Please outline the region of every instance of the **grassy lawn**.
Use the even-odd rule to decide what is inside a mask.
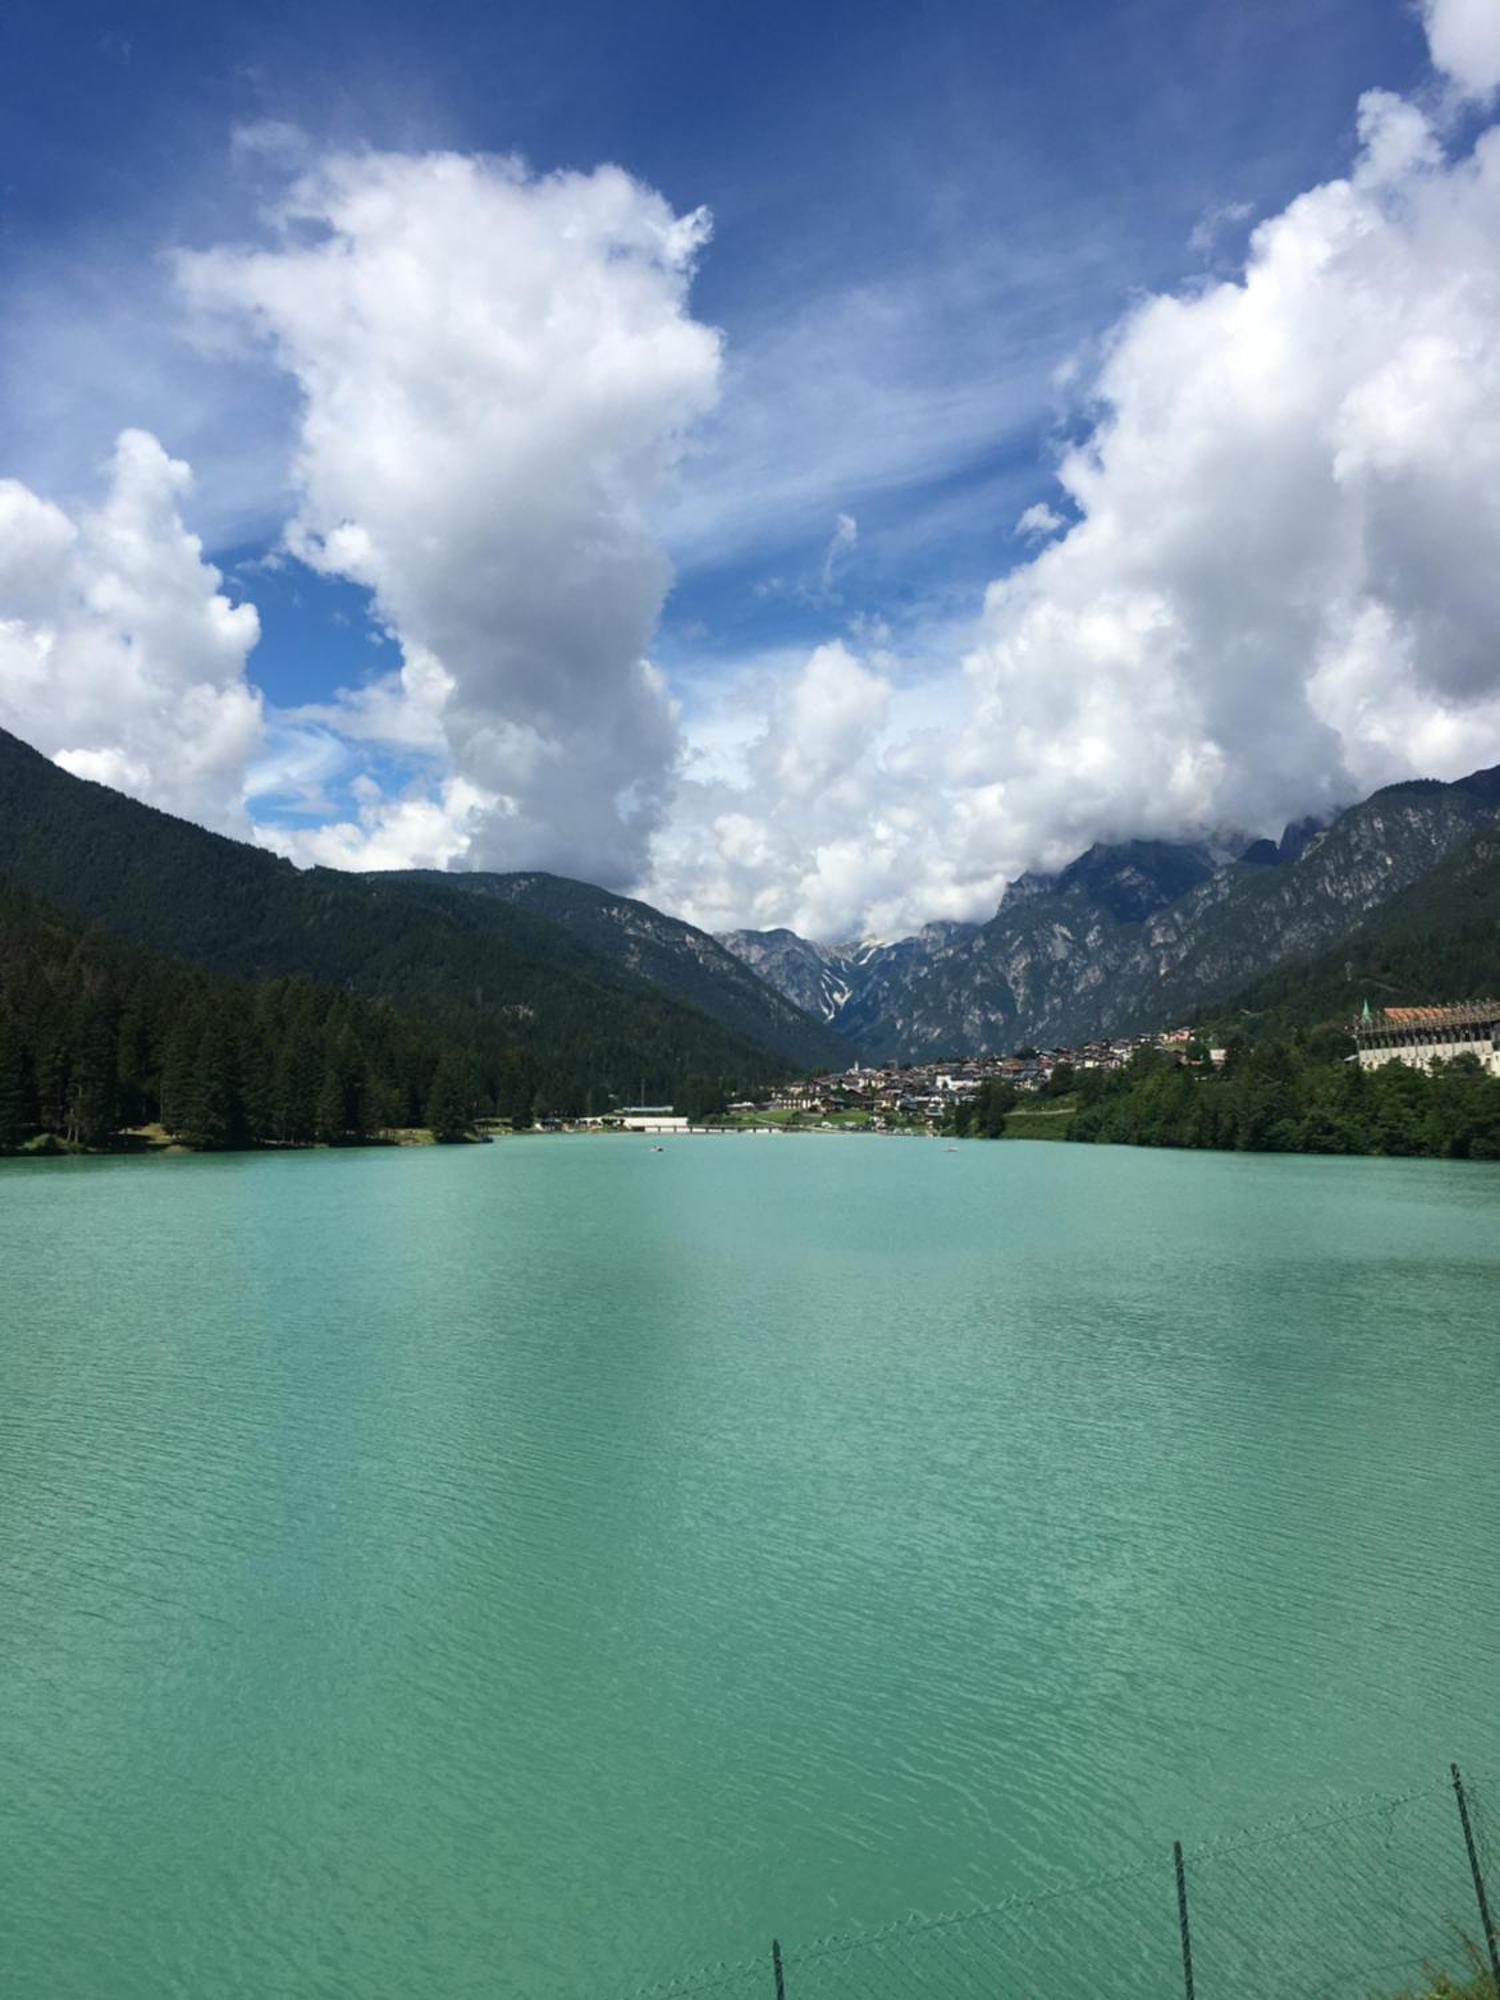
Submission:
[[[1077,1107],[1065,1101],[1054,1107],[1015,1109],[1006,1116],[1005,1137],[1010,1138],[1056,1141],[1064,1140]]]

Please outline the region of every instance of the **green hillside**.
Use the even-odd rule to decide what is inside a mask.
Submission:
[[[1436,1004],[1500,994],[1500,826],[1492,820],[1468,835],[1434,868],[1355,926],[1332,948],[1281,965],[1201,1017],[1204,1041],[1227,1045],[1229,1061],[1217,1072],[1203,1059],[1181,1068],[1151,1049],[1140,1050],[1124,1071],[1083,1075],[1068,1137],[1076,1141],[1211,1148],[1500,1159],[1500,1083],[1469,1056],[1432,1074],[1398,1062],[1367,1071],[1352,1060],[1353,1044],[1344,1029],[1363,1006]]]
[[[517,873],[409,871],[370,879],[420,887],[432,894],[480,899],[487,913],[483,921],[495,921],[503,931],[521,910],[565,928],[575,940],[609,964],[645,979],[680,1002],[703,1011],[726,1027],[770,1048],[794,1068],[805,1069],[844,1063],[850,1058],[846,1039],[807,1015],[706,932],[643,903],[582,882],[544,872]]]
[[[388,1007],[300,980],[234,981],[124,942],[33,899],[11,885],[0,884],[0,1153],[46,1138],[90,1148],[111,1145],[123,1129],[158,1123],[171,1135],[201,1146],[349,1141],[389,1128],[435,1123],[446,1135],[457,1131],[476,1108],[460,1063]]]
[[[1470,1057],[1431,1073],[1397,1062],[1367,1071],[1349,1058],[1347,1039],[1325,1028],[1304,1036],[1233,1047],[1222,1071],[1203,1063],[1180,1067],[1151,1048],[1144,1049],[1121,1071],[1084,1073],[1079,1082],[1078,1107],[1066,1133],[1069,1141],[1226,1150],[1500,1159],[1500,1082]]]
[[[739,1088],[785,1073],[797,1065],[773,1046],[684,1003],[608,957],[562,923],[501,900],[468,895],[441,883],[293,868],[291,864],[68,775],[13,737],[0,732],[0,877],[127,940],[239,979],[296,978],[337,986],[388,1005],[444,1044],[467,1051],[481,1093],[504,1114],[540,1109],[579,1110],[638,1094],[670,1100],[696,1075]]]
[[[1500,821],[1492,821],[1468,837],[1436,867],[1348,932],[1334,947],[1276,967],[1204,1017],[1219,1026],[1262,1038],[1329,1021],[1350,1019],[1367,999],[1372,1006],[1440,1003],[1500,993]]]

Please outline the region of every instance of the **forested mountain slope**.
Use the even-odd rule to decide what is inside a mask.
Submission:
[[[670,1099],[693,1074],[742,1087],[793,1067],[783,1052],[680,1001],[593,948],[566,925],[514,904],[428,883],[318,869],[308,871],[68,775],[15,738],[0,731],[0,876],[137,944],[185,958],[212,972],[255,978],[294,976],[343,987],[388,1004],[444,1042],[467,1047],[486,1093],[498,1104],[571,1110],[638,1093]]]
[[[1065,1130],[1073,1141],[1230,1150],[1500,1159],[1500,1082],[1471,1059],[1430,1073],[1398,1062],[1367,1071],[1347,1058],[1346,1038],[1326,1031],[1292,1042],[1266,1041],[1232,1050],[1221,1071],[1206,1064],[1179,1066],[1148,1046],[1118,1072],[1085,1071],[1079,1081],[1079,1108]]]
[[[42,1133],[85,1147],[107,1146],[121,1129],[156,1123],[194,1145],[341,1142],[390,1128],[434,1124],[445,1136],[462,1128],[475,1108],[459,1061],[385,1005],[299,980],[239,982],[124,942],[0,882],[0,1152],[15,1150]]]
[[[1367,999],[1372,1006],[1434,1004],[1500,995],[1500,823],[1491,822],[1467,838],[1432,871],[1357,925],[1329,950],[1282,965],[1211,1011],[1213,1021],[1263,1036],[1352,1017]]]
[[[848,1053],[838,1036],[792,1001],[709,934],[641,902],[578,881],[543,872],[516,873],[408,871],[369,878],[424,886],[438,893],[469,895],[512,909],[526,910],[561,926],[606,961],[648,981],[681,1002],[702,1010],[720,1023],[772,1049],[797,1068],[811,1068],[845,1059]]]

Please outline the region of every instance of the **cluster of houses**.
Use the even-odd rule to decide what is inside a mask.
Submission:
[[[876,1129],[942,1121],[964,1100],[975,1098],[986,1084],[1003,1083],[1021,1092],[1042,1093],[1062,1073],[1123,1068],[1141,1048],[1150,1047],[1178,1060],[1223,1065],[1227,1050],[1197,1043],[1194,1029],[1182,1027],[1151,1035],[1116,1037],[1083,1045],[926,1063],[862,1065],[784,1086],[764,1098],[731,1104],[731,1114],[795,1112],[817,1120],[857,1111]],[[1421,1068],[1462,1055],[1475,1055],[1487,1070],[1500,1077],[1500,1001],[1481,1001],[1448,1006],[1368,1008],[1351,1025],[1359,1063],[1367,1068],[1398,1060]],[[544,1129],[610,1129],[662,1135],[692,1129],[689,1120],[670,1106],[637,1105],[578,1120],[544,1119]]]
[[[1040,1092],[1051,1084],[1058,1070],[1117,1069],[1127,1064],[1138,1049],[1149,1046],[1181,1058],[1194,1037],[1191,1028],[1180,1028],[1153,1035],[1112,1038],[1079,1046],[925,1063],[865,1066],[858,1063],[845,1072],[831,1072],[781,1089],[765,1100],[731,1107],[737,1111],[794,1110],[815,1118],[851,1110],[866,1112],[874,1123],[942,1118],[959,1102],[976,1096],[986,1083],[1001,1082],[1024,1092]],[[1217,1065],[1225,1061],[1225,1050],[1210,1049],[1207,1057]]]

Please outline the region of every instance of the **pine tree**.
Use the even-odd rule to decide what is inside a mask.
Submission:
[[[91,1148],[106,1145],[120,1129],[116,1067],[118,1025],[108,1012],[81,1010],[72,1027],[71,1040],[74,1054],[69,1077],[66,1134],[72,1143]]]
[[[35,1067],[37,1096],[38,1126],[44,1132],[63,1133],[67,1121],[67,1095],[70,1071],[69,1053],[57,1028],[44,1033],[37,1047]]]
[[[121,1127],[159,1117],[166,1130],[195,1144],[227,1147],[267,1138],[306,1144],[320,1128],[336,1139],[362,1136],[392,1124],[421,1124],[425,1092],[444,1044],[385,1006],[300,979],[243,982],[219,978],[80,925],[14,890],[0,878],[0,1150],[15,1150],[40,1129],[89,1146],[109,1145]],[[471,1076],[472,1064],[451,1045],[459,1130],[494,1091]]]
[[[426,1111],[427,1123],[438,1143],[448,1143],[465,1138],[470,1128],[470,1117],[459,1073],[451,1058],[444,1056],[439,1062],[428,1096]]]
[[[344,1081],[335,1063],[330,1061],[325,1071],[323,1082],[318,1094],[314,1118],[316,1137],[326,1143],[339,1143],[345,1139],[349,1129],[346,1091]]]
[[[275,1135],[289,1143],[306,1144],[317,1132],[320,1089],[319,1050],[305,1024],[293,1021],[277,1058],[274,1123]]]
[[[146,1009],[139,991],[132,993],[121,1013],[118,1031],[115,1065],[120,1098],[119,1113],[122,1124],[133,1125],[144,1122],[151,1114],[150,1095],[151,1051]]]
[[[0,1013],[0,1152],[14,1151],[23,1143],[29,1121],[30,1080],[27,1053],[21,1041],[17,1023]]]
[[[190,1080],[186,1135],[194,1144],[210,1149],[221,1149],[241,1144],[245,1136],[235,1070],[234,1051],[227,1026],[219,1012],[210,1006],[199,1038]]]
[[[159,1114],[160,1123],[170,1135],[184,1135],[190,1124],[198,1042],[202,1031],[192,1016],[183,1011],[174,1021],[168,1034],[161,1072]]]
[[[531,1126],[534,1116],[535,1083],[522,1060],[514,1054],[508,1054],[502,1066],[495,1101],[496,1115],[520,1130]]]

